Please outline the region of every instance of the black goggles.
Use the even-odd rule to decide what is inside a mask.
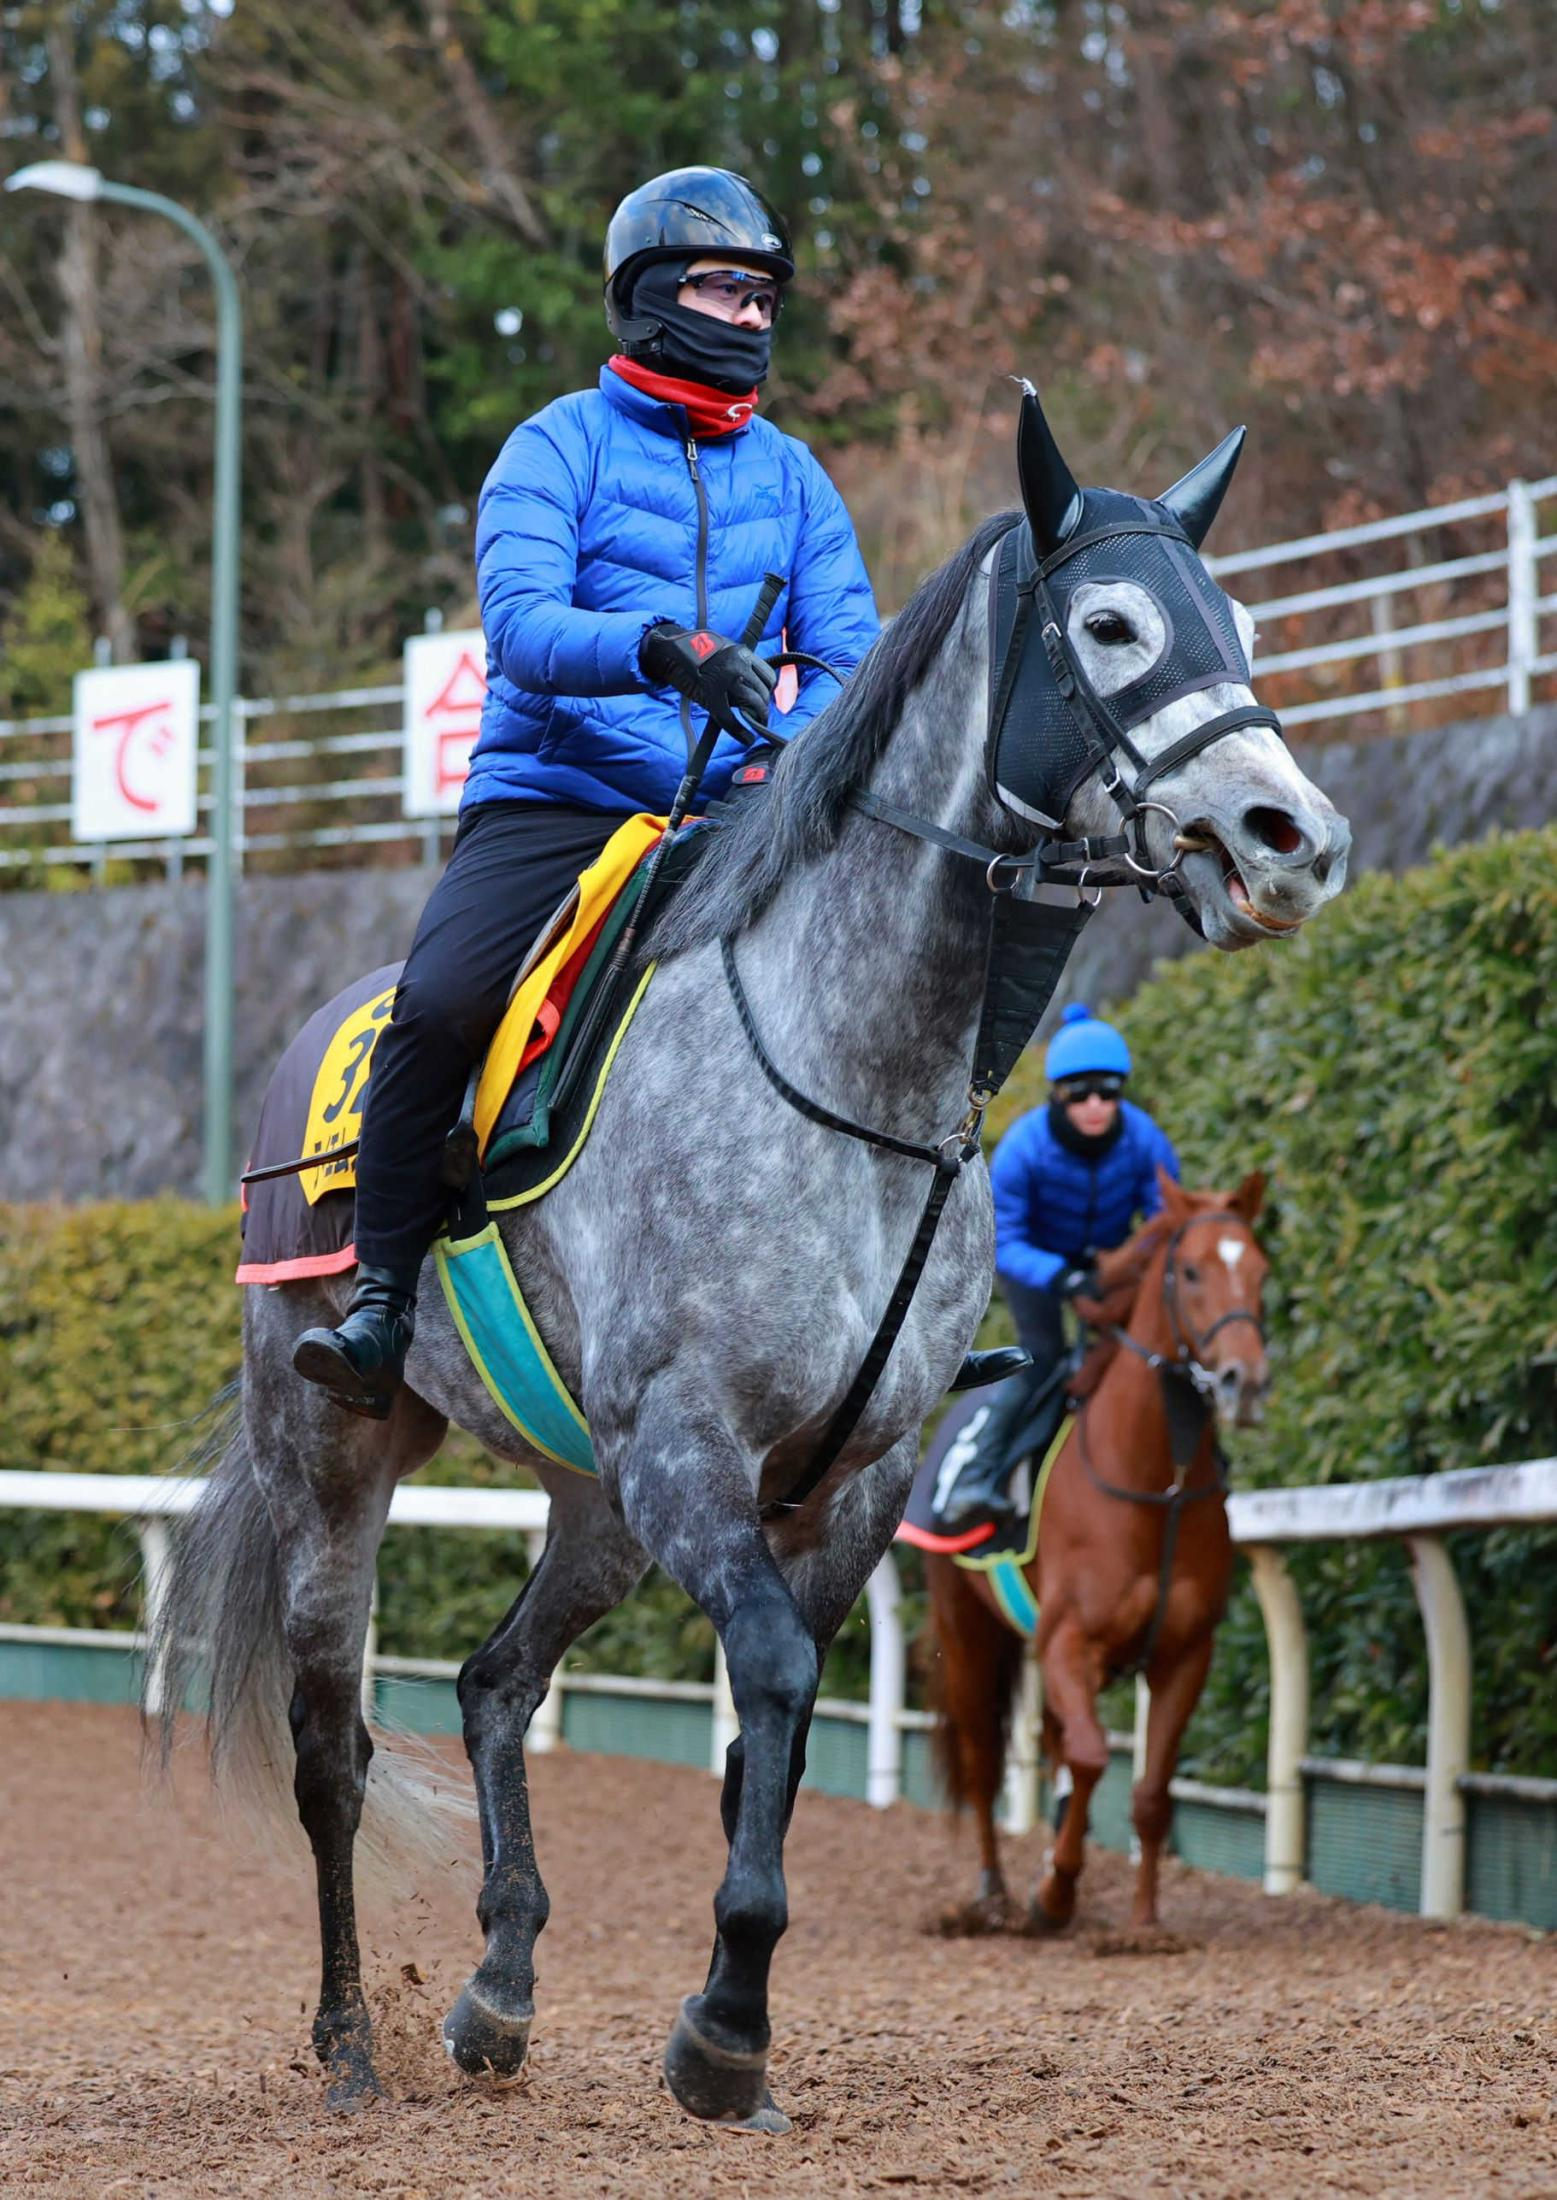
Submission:
[[[1068,1105],[1094,1098],[1117,1100],[1122,1096],[1126,1079],[1118,1074],[1098,1073],[1064,1080],[1056,1084],[1056,1092],[1062,1103]]]

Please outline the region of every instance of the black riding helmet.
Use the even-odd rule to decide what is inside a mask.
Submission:
[[[654,263],[728,252],[758,263],[784,283],[792,279],[795,271],[788,231],[772,205],[744,178],[721,168],[693,166],[670,171],[643,184],[622,200],[609,222],[604,251],[605,313],[611,332],[624,345],[646,342],[658,332],[658,322],[632,314],[632,286],[643,269]]]

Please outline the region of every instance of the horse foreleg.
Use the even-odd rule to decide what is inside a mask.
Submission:
[[[803,1768],[804,1741],[819,1678],[817,1647],[759,1533],[743,1561],[725,1576],[711,1613],[723,1644],[732,1694],[741,1729],[740,1744],[730,1755],[722,1804],[729,1841],[728,1865],[713,1905],[718,1935],[705,1989],[684,2003],[664,2059],[667,2081],[684,2107],[697,2116],[761,2130],[788,2128],[768,2098],[765,2073],[769,2041],[768,1980],[773,1952],[788,1923],[782,1852],[794,1794]]]
[[[1215,1640],[1209,1632],[1200,1638],[1150,1688],[1144,1773],[1133,1789],[1132,1819],[1141,1849],[1132,1919],[1140,1927],[1158,1923],[1158,1882],[1161,1850],[1172,1825],[1173,1805],[1170,1788],[1183,1734],[1207,1677]]]
[[[1058,1735],[1058,1755],[1071,1772],[1072,1784],[1044,1875],[1034,1895],[1033,1923],[1058,1929],[1070,1923],[1075,1911],[1077,1884],[1083,1865],[1091,1795],[1108,1766],[1108,1740],[1096,1714],[1096,1696],[1100,1678],[1099,1661],[1089,1639],[1074,1619],[1061,1621],[1041,1655],[1045,1711]]]
[[[512,2076],[524,2062],[533,2015],[534,1946],[550,1912],[535,1853],[523,1743],[532,1715],[547,1691],[555,1665],[578,1636],[626,1595],[645,1571],[645,1556],[592,1490],[580,1503],[554,1499],[550,1532],[538,1567],[497,1629],[463,1666],[458,1683],[465,1739],[479,1805],[484,1871],[476,1912],[486,1940],[482,1960],[443,2023],[444,2046],[462,2070]]]
[[[667,2081],[682,2106],[698,2117],[757,2131],[788,2128],[768,2097],[765,2073],[769,2041],[768,1980],[773,1952],[788,1923],[782,1849],[820,1669],[816,1639],[775,1561],[758,1518],[749,1471],[722,1428],[696,1412],[682,1396],[640,1399],[635,1429],[618,1476],[623,1513],[630,1529],[712,1620],[722,1644],[742,1742],[727,1763],[723,1805],[729,1842],[727,1870],[715,1897],[716,1947],[704,1989],[684,2002],[664,2056]]]

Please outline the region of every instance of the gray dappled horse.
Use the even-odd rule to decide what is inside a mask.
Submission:
[[[770,1056],[805,1095],[903,1140],[940,1141],[965,1118],[992,885],[985,869],[854,806],[862,791],[1015,860],[1044,837],[1030,810],[1001,801],[986,750],[990,648],[986,580],[1013,513],[987,522],[918,592],[832,707],[781,758],[768,793],[736,809],[655,929],[658,975],[626,1037],[584,1153],[546,1200],[500,1218],[519,1284],[591,1429],[598,1481],[530,1452],[492,1403],[459,1342],[430,1267],[405,1385],[386,1423],[349,1417],[289,1365],[300,1330],[339,1318],[349,1278],[246,1291],[241,1415],[179,1549],[167,1604],[171,1703],[179,1701],[178,1657],[204,1661],[218,1772],[268,1774],[279,1801],[292,1731],[295,1803],[316,1860],[324,1972],[312,2038],[339,2106],[376,2092],[354,1914],[353,1853],[365,1800],[408,1834],[429,1801],[409,1758],[381,1739],[377,1760],[361,1712],[361,1670],[378,1545],[395,1483],[434,1457],[450,1419],[537,1477],[552,1499],[546,1551],[504,1620],[461,1669],[459,1695],[481,1822],[483,1957],[444,2025],[448,2050],[465,2071],[516,2072],[532,2023],[533,1949],[548,1912],[532,1839],[522,1738],[559,1658],[658,1561],[712,1620],[724,1648],[741,1733],[728,1755],[720,1810],[729,1848],[706,1987],[682,2005],[665,2058],[672,2091],[694,2115],[762,2131],[786,2128],[766,2089],[768,1972],[787,1915],[782,1853],[824,1654],[893,1536],[911,1485],[921,1425],[956,1373],[990,1295],[993,1217],[982,1159],[960,1170],[905,1324],[845,1449],[810,1497],[785,1509],[876,1329],[924,1200],[924,1170],[795,1112],[760,1067],[721,970],[721,940],[734,940],[750,1012]],[[1129,719],[1137,765],[1176,754],[1134,819],[1136,855],[1092,867],[1096,884],[1176,873],[1185,913],[1224,950],[1296,928],[1341,887],[1348,830],[1229,671]],[[1031,398],[1022,482],[1036,554],[1056,553],[1091,510],[1142,514],[1110,571],[1070,584],[1050,658],[1084,674],[1095,714],[1139,685],[1173,647],[1172,590],[1207,585],[1196,552],[1238,454],[1233,437],[1156,505],[1075,488]],[[1118,771],[1087,767],[1062,806],[1066,834],[1101,838],[1119,823]],[[1239,606],[1235,626],[1247,660],[1253,624]]]

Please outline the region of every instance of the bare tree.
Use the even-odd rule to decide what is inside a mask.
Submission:
[[[88,207],[74,202],[68,209],[57,273],[65,313],[61,338],[67,416],[94,616],[116,662],[131,662],[137,652],[134,626],[124,602],[124,538],[104,417],[103,343],[101,322],[97,221]],[[87,164],[90,157],[82,122],[79,81],[72,41],[63,20],[48,25],[47,46],[61,151],[67,159]]]

